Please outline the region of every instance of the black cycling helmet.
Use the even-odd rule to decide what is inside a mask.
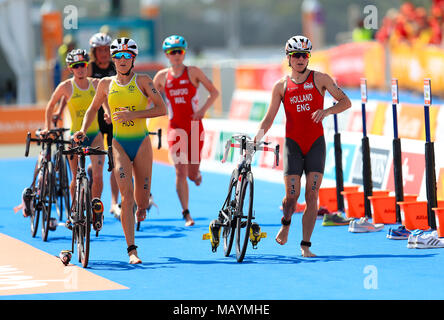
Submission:
[[[84,61],[84,62],[88,62],[89,60],[89,56],[87,52],[85,50],[81,49],[75,49],[73,50],[67,54],[65,61],[66,61],[67,65],[71,65],[71,64]]]

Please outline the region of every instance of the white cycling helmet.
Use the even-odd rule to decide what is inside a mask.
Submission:
[[[312,44],[310,40],[307,37],[303,36],[294,36],[287,40],[285,48],[285,53],[288,54],[292,52],[306,52],[310,53],[312,49]]]
[[[133,53],[136,57],[138,54],[138,47],[135,41],[131,39],[124,37],[113,40],[110,46],[110,52],[112,56],[116,53],[124,51]]]
[[[112,40],[112,38],[108,35],[104,33],[96,33],[90,38],[89,43],[91,48],[99,47],[104,46],[108,46],[111,44]]]

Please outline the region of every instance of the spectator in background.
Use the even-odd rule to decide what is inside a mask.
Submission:
[[[443,16],[442,10],[438,7],[434,6],[432,9],[431,15],[429,21],[430,26],[431,30],[431,35],[430,44],[437,45],[441,45],[442,42]]]
[[[442,37],[444,25],[443,21],[444,13],[444,0],[434,0],[429,14],[424,7],[415,7],[412,3],[408,2],[404,3],[398,11],[391,8],[383,19],[381,28],[376,32],[375,39],[384,44],[388,43],[394,45],[404,42],[413,45],[422,45],[426,44],[438,45],[442,45]]]
[[[381,27],[378,30],[375,35],[375,39],[382,43],[384,43],[388,42],[393,31],[395,23],[395,17],[396,17],[398,13],[396,9],[391,9],[389,10],[388,10],[386,15],[383,19]]]
[[[415,14],[416,12],[415,22],[416,32],[414,36],[414,40],[415,44],[429,44],[431,40],[432,35],[432,31],[430,27],[428,19],[427,12],[424,8],[420,7],[415,9]]]
[[[76,43],[72,35],[70,34],[69,34],[63,37],[63,43],[58,49],[58,54],[59,58],[56,62],[57,65],[58,63],[60,67],[59,69],[61,73],[61,81],[63,81],[67,79],[71,76],[71,73],[67,67],[66,62],[65,62],[67,54],[76,48]]]
[[[364,20],[360,19],[355,29],[354,29],[352,34],[352,38],[354,42],[369,41],[373,39],[373,32],[371,29],[367,28],[364,27]]]

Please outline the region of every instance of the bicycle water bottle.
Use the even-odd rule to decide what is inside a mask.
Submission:
[[[104,209],[103,208],[103,204],[101,200],[95,197],[92,201],[92,211],[93,215],[92,219],[93,225],[94,230],[99,231],[100,231],[103,225],[103,213]]]

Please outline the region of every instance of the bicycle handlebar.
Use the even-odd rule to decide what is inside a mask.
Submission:
[[[65,132],[66,131],[71,130],[68,128],[53,128],[48,130],[48,134],[53,134],[57,135]],[[42,130],[40,129],[39,129],[35,131],[36,136],[40,136],[40,134]]]
[[[69,155],[83,155],[87,156],[96,155],[103,155],[108,154],[108,152],[103,150],[99,150],[99,147],[94,147],[96,148],[91,147],[77,146],[64,151],[63,149],[62,154]]]
[[[257,151],[261,151],[274,152],[275,156],[275,163],[273,164],[273,168],[279,167],[279,153],[280,147],[278,143],[274,147],[270,147],[271,143],[269,142],[261,141],[258,143],[254,142],[248,135],[244,134],[238,134],[233,136],[227,140],[225,147],[225,151],[221,162],[225,164],[230,148],[233,147],[240,148],[241,154],[245,151],[252,153]],[[232,143],[232,138],[240,143]]]
[[[52,129],[48,131],[48,136],[52,135],[56,135],[56,138],[46,137],[45,138],[41,137],[40,136],[40,130],[37,130],[36,133],[37,138],[31,138],[31,133],[29,132],[27,133],[25,151],[25,157],[29,157],[30,142],[37,142],[38,144],[43,143],[51,143],[56,142],[66,144],[71,144],[71,141],[67,141],[62,139],[58,141],[59,134],[70,129],[62,128],[55,128],[57,129]]]
[[[112,146],[108,146],[108,151],[100,150],[99,147],[86,147],[79,145],[66,150],[60,150],[62,154],[67,155],[72,155],[70,156],[77,155],[91,156],[98,155],[107,155],[108,157],[108,171],[112,171],[114,167],[114,165],[112,153]]]

